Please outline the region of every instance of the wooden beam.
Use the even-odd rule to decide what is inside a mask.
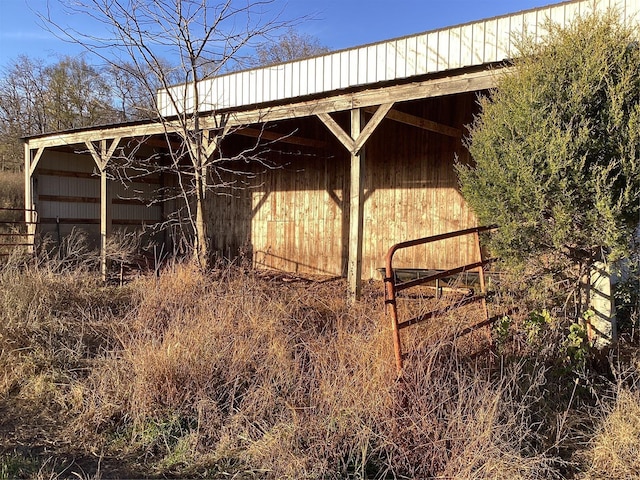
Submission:
[[[113,139],[111,144],[109,148],[106,152],[106,156],[105,165],[112,157],[115,152],[116,148],[118,147],[121,140],[121,137],[117,137]]]
[[[346,133],[331,116],[327,113],[320,113],[316,115],[323,123],[343,145],[347,150],[351,152],[355,151],[356,143],[353,138]]]
[[[377,127],[384,118],[387,113],[393,106],[393,101],[379,106],[373,112],[373,116],[365,126],[361,125],[358,129],[358,136],[354,138],[353,124],[351,136],[344,131],[328,113],[322,113],[316,115],[352,155],[357,154],[364,146],[366,142]]]
[[[433,121],[399,111],[395,109],[391,109],[385,117],[391,120],[419,128],[437,133],[455,138],[462,138],[462,130]],[[368,107],[364,110],[373,114],[373,109]]]
[[[39,195],[38,199],[40,202],[44,201],[68,203],[81,203],[98,204],[102,202],[100,197],[63,196],[61,195]],[[111,202],[112,204],[131,205],[147,206],[148,204],[145,200],[134,198],[112,198]]]
[[[85,218],[64,218],[44,217],[39,220],[39,224],[56,224],[58,223],[62,225],[100,225],[100,219],[95,218],[91,219]],[[152,220],[143,220],[121,219],[112,219],[112,225],[131,226],[152,225],[160,221]]]
[[[347,277],[348,275],[349,302],[360,300],[361,292],[363,233],[364,189],[365,167],[365,152],[362,148],[353,152],[351,156],[349,223],[349,252]],[[357,138],[362,134],[363,112],[359,109],[352,109],[351,114],[351,136]]]
[[[421,81],[375,88],[368,88],[358,91],[333,95],[329,95],[315,99],[229,113],[232,125],[246,125],[271,121],[304,117],[324,113],[350,110],[354,108],[361,108],[384,104],[390,102],[401,102],[494,88],[500,75],[511,70],[508,66],[497,70],[486,69],[444,77],[426,79]],[[204,122],[211,121],[205,118]]]
[[[320,140],[310,139],[303,137],[266,130],[262,130],[257,128],[239,128],[231,133],[254,138],[260,138],[271,141],[275,141],[294,145],[305,146],[316,148],[324,148],[327,146],[327,142]]]
[[[91,141],[86,141],[84,142],[89,152],[97,166],[100,171],[104,170],[104,167],[102,159],[95,147]]]
[[[508,66],[497,70],[485,68],[449,76],[427,79],[416,82],[374,88],[370,87],[362,90],[325,96],[308,100],[301,101],[297,98],[292,98],[289,102],[266,106],[262,105],[241,111],[225,111],[203,117],[199,120],[205,129],[218,129],[223,116],[228,117],[228,126],[233,127],[264,123],[270,121],[298,118],[333,112],[350,110],[354,108],[362,108],[394,102],[400,102],[494,88],[500,75],[511,70]],[[142,137],[181,131],[181,124],[177,119],[164,123],[153,120],[145,124],[112,126],[73,132],[60,133],[31,138],[27,141],[31,149],[54,146],[81,144],[102,139]]]
[[[56,176],[76,178],[91,178],[96,179],[98,178],[96,174],[92,172],[78,172],[61,170],[45,169],[38,169],[38,175]],[[159,176],[155,175],[151,176],[147,175],[145,176],[139,176],[130,180],[130,183],[153,184],[160,184]]]
[[[30,175],[32,175],[36,168],[41,158],[44,151],[44,147],[39,147],[41,148],[38,148],[35,156],[31,161],[30,171]]]
[[[394,104],[393,101],[379,106],[375,111],[373,116],[362,130],[357,138],[355,136],[355,145],[353,153],[356,153],[362,149],[366,142],[377,127],[387,114]]]

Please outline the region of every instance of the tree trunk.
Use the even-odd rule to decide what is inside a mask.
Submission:
[[[196,261],[201,268],[207,268],[209,259],[207,230],[205,208],[204,193],[206,189],[206,179],[202,174],[198,168],[196,168],[195,176],[196,204],[196,215],[194,227],[195,229],[195,249],[194,253]]]

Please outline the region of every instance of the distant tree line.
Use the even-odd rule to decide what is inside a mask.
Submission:
[[[64,57],[55,63],[47,64],[40,59],[21,56],[3,69],[0,79],[0,170],[17,169],[22,164],[23,156],[21,137],[84,127],[92,125],[120,122],[148,118],[153,101],[141,87],[135,76],[128,76],[109,68],[101,68],[91,65],[82,57]]]
[[[160,87],[160,79],[155,83],[150,71],[141,79],[140,65],[119,64],[118,69],[111,65],[101,67],[90,64],[83,56],[74,57],[66,56],[54,63],[48,64],[41,59],[22,55],[0,70],[0,171],[21,169],[23,159],[22,137],[90,126],[155,118],[157,114],[155,99],[149,84],[156,88]],[[314,37],[291,30],[270,42],[258,46],[254,55],[249,62],[239,62],[253,67],[298,59],[327,52],[327,47],[323,46]],[[173,83],[179,83],[181,79],[175,78]],[[170,66],[167,61],[167,72]]]

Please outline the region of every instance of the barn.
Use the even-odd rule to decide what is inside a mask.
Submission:
[[[358,297],[361,280],[377,277],[386,251],[393,243],[477,226],[474,215],[460,195],[454,162],[472,162],[464,145],[465,129],[477,112],[477,96],[494,87],[514,56],[516,39],[525,33],[543,39],[547,20],[563,25],[594,9],[616,8],[624,20],[640,16],[640,0],[609,0],[596,3],[585,0],[562,3],[285,63],[212,77],[193,85],[179,85],[157,92],[162,117],[170,119],[197,107],[213,155],[219,155],[208,173],[212,188],[206,195],[208,234],[211,247],[225,257],[247,254],[256,266],[300,273],[348,277],[352,294]],[[74,228],[84,229],[105,252],[108,237],[118,231],[136,231],[166,251],[174,248],[184,206],[179,195],[157,193],[174,191],[181,179],[162,165],[162,159],[172,148],[172,137],[165,121],[140,121],[33,136],[25,139],[25,191],[28,223],[34,221],[39,232],[59,241]],[[476,261],[480,253],[472,237],[459,237],[398,254],[396,265],[444,269]],[[145,170],[130,163],[124,175],[113,173],[123,160],[136,158],[140,166],[153,160],[158,168]],[[179,106],[168,99],[183,90],[183,100]]]

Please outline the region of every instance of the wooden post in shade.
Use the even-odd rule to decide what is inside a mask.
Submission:
[[[118,137],[113,139],[108,149],[107,146],[107,140],[103,138],[100,142],[100,152],[96,151],[93,142],[87,140],[85,143],[97,166],[100,172],[100,258],[102,279],[106,281],[108,261],[106,248],[108,236],[110,235],[112,222],[111,211],[111,205],[112,203],[107,175],[107,166],[122,138]]]
[[[27,240],[29,243],[33,242],[35,230],[33,223],[33,206],[32,187],[33,189],[31,170],[31,150],[28,142],[24,142],[24,158],[25,164],[24,164],[25,186],[24,184],[25,200],[24,204],[25,212],[25,219],[27,236]],[[29,249],[29,253],[33,253],[33,244]]]
[[[100,206],[100,253],[101,273],[103,281],[106,281],[107,277],[107,269],[108,265],[107,252],[107,241],[111,231],[111,204],[108,180],[105,167],[100,172],[101,187],[100,188],[101,201]]]
[[[350,303],[359,300],[361,293],[363,230],[365,161],[364,145],[393,106],[393,102],[383,103],[376,108],[371,119],[365,124],[363,109],[357,108],[351,110],[351,135],[347,134],[337,122],[327,113],[318,113],[317,116],[351,154],[350,195],[349,232],[349,254],[347,275],[348,279],[348,296]]]
[[[349,298],[351,302],[359,300],[361,294],[363,227],[364,187],[365,165],[365,157],[364,146],[351,154],[350,193],[349,238],[348,280]],[[360,136],[363,121],[361,108],[351,110],[351,137],[357,140]]]

